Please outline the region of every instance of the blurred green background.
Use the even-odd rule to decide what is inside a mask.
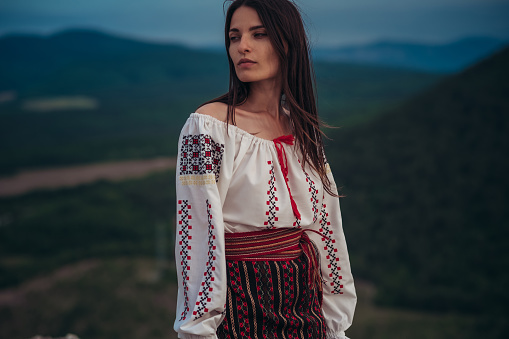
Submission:
[[[171,160],[176,156],[179,132],[188,115],[201,103],[226,91],[228,80],[226,57],[220,47],[197,48],[175,43],[157,43],[119,36],[92,29],[69,29],[49,35],[9,34],[0,37],[0,338],[25,339],[38,335],[60,336],[73,332],[81,338],[177,338],[172,329],[175,312],[176,281],[173,254],[175,207],[174,170],[171,165],[125,175],[131,167],[142,166],[156,157]],[[376,43],[344,48],[314,47],[319,109],[324,122],[341,128],[327,129],[326,151],[337,183],[345,196],[341,201],[344,223],[359,299],[353,326],[347,333],[351,338],[506,338],[509,334],[507,322],[509,299],[509,250],[506,244],[509,234],[509,50],[504,40],[476,37],[444,45]],[[90,163],[121,164],[113,173],[115,180],[85,179],[78,173],[91,171]],[[57,168],[56,180],[40,174]],[[368,52],[377,57],[369,62],[361,57]],[[33,173],[29,184],[19,173]]]

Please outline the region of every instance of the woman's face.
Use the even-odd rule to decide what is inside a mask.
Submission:
[[[230,26],[229,36],[230,40],[229,53],[235,67],[236,73],[240,81],[245,82],[256,82],[270,80],[278,80],[280,76],[280,67],[279,58],[256,11],[252,7],[242,6],[237,9],[233,14]]]

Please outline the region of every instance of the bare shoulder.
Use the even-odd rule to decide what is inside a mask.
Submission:
[[[207,115],[211,116],[221,121],[226,121],[227,113],[227,105],[223,103],[219,102],[214,102],[203,105],[196,110],[196,113]]]

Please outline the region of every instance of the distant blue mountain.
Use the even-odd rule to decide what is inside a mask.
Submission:
[[[318,48],[313,51],[315,60],[324,61],[339,61],[388,66],[434,72],[449,73],[460,71],[486,57],[508,44],[508,41],[489,37],[468,37],[450,43],[442,44],[424,44],[405,42],[382,41],[368,44],[331,48]]]

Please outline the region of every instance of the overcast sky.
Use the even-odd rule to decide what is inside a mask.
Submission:
[[[315,46],[338,45],[367,42],[384,39],[424,42],[446,42],[467,36],[491,36],[509,40],[509,0],[295,0],[303,11],[312,43]],[[139,38],[161,41],[176,41],[191,45],[222,45],[223,13],[223,0],[56,0],[0,0],[0,35],[15,32],[49,33],[71,27],[103,29],[108,32]]]

